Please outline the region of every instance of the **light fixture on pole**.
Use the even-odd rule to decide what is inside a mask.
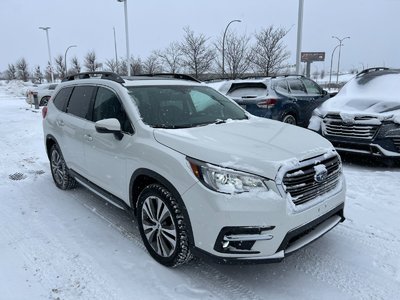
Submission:
[[[338,40],[339,42],[339,53],[338,60],[337,73],[336,84],[338,84],[338,80],[340,64],[341,51],[341,47],[343,46],[342,42],[346,39],[350,39],[350,37],[345,37],[341,39],[335,36],[332,36],[332,38],[334,38]]]
[[[65,77],[68,76],[67,67],[67,53],[69,49],[73,47],[77,47],[77,45],[72,45],[70,46],[66,49],[64,58],[65,66]]]
[[[126,43],[126,54],[127,58],[128,76],[132,75],[131,74],[130,61],[129,44],[129,39],[128,26],[128,22],[127,5],[127,0],[116,0],[119,2],[124,2],[124,6],[125,22]]]
[[[222,76],[224,76],[225,72],[224,68],[225,56],[225,41],[226,33],[228,29],[229,26],[234,22],[241,22],[241,20],[236,19],[231,21],[230,21],[226,27],[224,32],[222,44]]]
[[[331,81],[332,73],[333,57],[336,50],[340,45],[337,45],[332,52],[331,58],[330,69],[329,83],[328,87],[329,86],[330,89],[331,87]]]
[[[51,81],[54,82],[53,68],[52,63],[52,59],[50,47],[49,37],[48,30],[51,28],[49,27],[39,27],[39,29],[45,30],[47,39],[48,53],[49,57],[50,69]]]

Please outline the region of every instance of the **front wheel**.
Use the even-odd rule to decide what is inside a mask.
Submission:
[[[138,222],[140,233],[146,248],[152,257],[158,262],[166,266],[173,267],[186,263],[191,260],[192,256],[189,247],[189,240],[186,222],[181,209],[178,203],[171,193],[164,187],[158,184],[152,184],[143,189],[139,196],[138,203]]]

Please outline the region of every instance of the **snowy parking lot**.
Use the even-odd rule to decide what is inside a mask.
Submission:
[[[135,220],[131,220],[125,212],[106,203],[99,197],[82,187],[67,192],[57,189],[52,180],[43,140],[41,112],[30,107],[17,89],[0,82],[0,271],[0,299],[350,299],[397,299],[400,292],[400,199],[400,167],[390,168],[348,157],[344,162],[344,171],[347,183],[346,221],[312,244],[288,257],[281,263],[256,265],[218,265],[208,261],[196,260],[180,268],[172,269],[161,266],[148,255],[142,243]]]

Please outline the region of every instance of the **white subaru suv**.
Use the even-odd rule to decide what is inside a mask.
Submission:
[[[130,212],[136,218],[143,242],[151,256],[161,264],[174,267],[189,261],[194,256],[207,256],[225,263],[280,261],[286,256],[315,240],[344,220],[345,185],[340,157],[328,141],[312,131],[268,119],[252,116],[235,103],[215,90],[186,75],[162,74],[124,78],[109,72],[75,74],[59,85],[43,112],[44,139],[55,185],[61,189],[73,188],[79,183],[113,204]]]

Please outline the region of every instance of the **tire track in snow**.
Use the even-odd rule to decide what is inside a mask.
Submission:
[[[29,270],[34,274],[35,280],[43,286],[43,291],[47,291],[49,299],[118,299],[116,291],[95,271],[90,266],[92,263],[87,255],[79,253],[73,253],[63,246],[66,242],[65,237],[61,237],[62,243],[58,237],[52,235],[53,230],[49,231],[48,226],[41,221],[44,215],[46,219],[53,218],[58,218],[51,213],[50,209],[41,209],[40,215],[35,215],[35,212],[28,213],[24,213],[26,221],[29,225],[19,226],[11,226],[13,223],[11,219],[15,212],[7,214],[7,211],[1,211],[0,215],[5,225],[0,228],[0,235],[5,236],[9,242],[8,246],[13,247],[18,252],[18,256],[23,258],[25,270]],[[73,239],[68,239],[69,249],[80,249]],[[21,211],[29,210],[29,207],[24,207]],[[24,228],[31,228],[25,232]]]
[[[355,268],[350,264],[326,252],[319,254],[315,247],[311,246],[301,249],[301,255],[297,255],[293,263],[296,269],[314,277],[318,280],[326,283],[329,285],[337,288],[346,294],[352,299],[396,299],[396,295],[400,294],[400,289],[399,284],[383,279],[379,276],[370,272],[366,273],[364,269],[357,269],[364,272],[357,272]],[[314,263],[311,266],[305,263],[306,261]]]

